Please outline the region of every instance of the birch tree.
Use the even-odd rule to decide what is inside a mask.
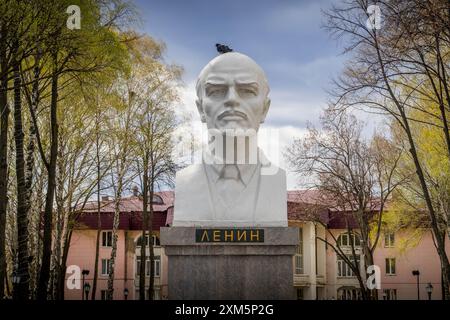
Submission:
[[[140,257],[141,261],[139,273],[139,300],[145,300],[146,259],[147,261],[146,239],[152,239],[153,219],[153,198],[156,188],[162,185],[170,186],[177,167],[172,159],[173,147],[173,133],[177,124],[173,107],[178,98],[177,90],[181,73],[179,66],[163,64],[162,57],[164,50],[164,44],[155,41],[147,36],[139,39],[129,46],[132,54],[132,73],[129,81],[135,93],[135,116],[133,120],[134,141],[137,158],[134,164],[134,170],[139,177],[143,206],[142,210],[143,216],[142,236],[140,246]],[[154,276],[154,258],[153,243],[149,240],[150,279],[148,289],[148,298],[153,300]]]
[[[133,178],[130,174],[129,170],[131,163],[131,156],[134,151],[130,148],[134,133],[132,129],[132,122],[134,115],[134,110],[133,106],[135,93],[129,89],[131,88],[125,83],[120,89],[124,90],[120,96],[121,103],[121,108],[116,110],[111,110],[111,123],[109,129],[109,133],[111,137],[108,142],[108,150],[110,159],[113,163],[110,172],[111,185],[114,193],[114,209],[112,235],[112,246],[108,274],[107,295],[109,301],[113,299],[114,288],[115,266],[117,251],[118,235],[122,195],[125,190]]]

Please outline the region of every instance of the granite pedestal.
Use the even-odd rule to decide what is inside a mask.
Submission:
[[[295,299],[295,293],[293,283],[293,259],[298,241],[298,229],[291,227],[278,227],[246,228],[250,230],[255,229],[264,230],[263,242],[234,242],[228,241],[200,242],[196,241],[196,227],[167,227],[161,229],[161,244],[165,249],[165,253],[168,257],[168,294],[170,300],[185,299],[191,300],[206,299],[256,300],[275,299]],[[219,228],[230,230],[238,230],[230,228]],[[202,230],[207,229],[215,228],[201,228]]]

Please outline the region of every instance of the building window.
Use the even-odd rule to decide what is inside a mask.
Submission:
[[[160,288],[155,286],[153,296],[153,300],[161,300],[161,292]],[[149,300],[149,292],[148,287],[145,287],[145,299],[148,300]],[[136,289],[135,294],[135,300],[139,300],[139,289]]]
[[[337,241],[337,245],[340,247],[348,247],[352,246],[352,241],[354,247],[358,247],[361,245],[361,241],[359,236],[353,233],[343,233],[338,237]]]
[[[159,277],[161,269],[160,256],[154,256],[153,263],[154,261],[154,267],[153,271],[154,277]],[[145,269],[145,274],[148,278],[150,275],[150,259],[149,256],[146,260]],[[142,257],[138,256],[136,258],[136,275],[140,275],[141,258]]]
[[[387,258],[385,259],[386,265],[386,275],[395,275],[396,273],[396,263],[395,258]]]
[[[156,235],[152,235],[152,245],[155,246],[160,246],[160,242],[158,237]],[[140,236],[137,241],[136,247],[140,247],[142,243],[142,236]],[[145,246],[148,247],[149,245],[149,237],[150,236],[146,235],[145,240]]]
[[[164,203],[163,199],[158,195],[153,195],[153,199],[152,204],[163,205]]]
[[[107,291],[108,290],[101,290],[101,300],[108,300]]]
[[[145,274],[148,278],[150,275],[150,260],[148,259],[146,261],[145,270]]]
[[[110,259],[102,259],[101,262],[101,274],[102,276],[106,276],[109,275],[110,269]]]
[[[161,262],[160,261],[160,256],[155,256],[154,259],[154,275],[155,277],[159,277],[160,275]]]
[[[297,300],[304,300],[304,293],[303,288],[297,288],[296,290],[297,296]]]
[[[394,247],[395,239],[394,233],[385,233],[385,247]]]
[[[338,277],[354,277],[355,275],[353,271],[347,263],[339,256],[337,256],[337,269]],[[353,266],[355,266],[355,261],[353,257],[353,255],[347,255],[348,260],[349,259]],[[360,262],[360,258],[361,257],[357,256],[356,265],[359,269]]]
[[[161,300],[160,293],[160,288],[154,288],[154,300]]]
[[[136,256],[136,275],[138,276],[140,275],[141,261],[140,256]]]
[[[337,293],[338,299],[339,300],[361,300],[361,293],[360,289],[352,287],[341,287],[343,288],[339,288]]]
[[[302,228],[299,228],[299,243],[297,246],[295,257],[295,274],[302,274],[304,273],[303,258],[303,235]]]
[[[102,231],[102,246],[105,247],[111,247],[112,245],[112,231]]]
[[[384,289],[383,292],[383,299],[386,300],[397,300],[397,293],[396,289]]]

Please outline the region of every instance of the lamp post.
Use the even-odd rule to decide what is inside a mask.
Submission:
[[[428,300],[431,300],[432,290],[433,292],[433,287],[431,283],[428,283],[427,288],[426,286],[426,290],[428,294]]]
[[[128,288],[125,288],[123,293],[124,295],[125,300],[127,300],[129,292]]]
[[[83,290],[85,290],[85,276],[89,275],[89,270],[83,269],[82,272],[82,281],[83,285],[82,296],[82,300],[84,300],[84,294]],[[88,299],[86,295],[86,300]],[[89,288],[90,290],[90,287]]]
[[[420,292],[419,283],[420,271],[418,270],[413,270],[412,273],[413,276],[417,276],[417,300],[420,300]]]
[[[85,283],[84,286],[85,300],[88,300],[89,293],[90,289],[90,285],[89,283]]]

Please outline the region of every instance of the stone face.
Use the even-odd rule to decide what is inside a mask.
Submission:
[[[254,300],[277,299],[295,299],[295,293],[293,285],[293,264],[292,259],[298,240],[298,228],[264,228],[264,243],[195,243],[195,228],[191,227],[161,228],[161,243],[165,248],[168,257],[169,279],[169,299],[232,299]]]
[[[262,68],[246,55],[235,52],[229,52],[221,55],[210,61],[200,73],[197,84],[197,106],[201,118],[208,128],[208,145],[204,150],[201,163],[193,164],[177,172],[176,181],[173,226],[254,227],[272,226],[287,227],[287,208],[286,175],[285,171],[273,165],[264,155],[257,145],[257,134],[260,124],[264,121],[270,106],[268,82]]]

